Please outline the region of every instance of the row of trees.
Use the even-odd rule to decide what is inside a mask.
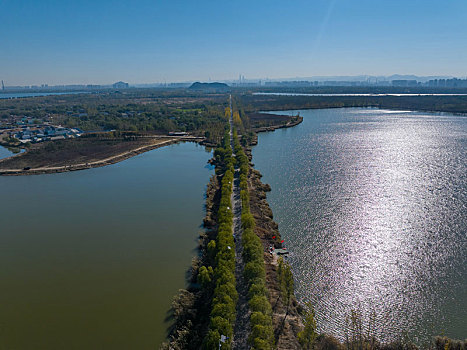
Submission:
[[[242,94],[239,98],[246,112],[268,111],[281,110],[304,109],[339,108],[348,107],[374,107],[401,110],[438,111],[456,113],[467,113],[467,96],[362,96],[287,96]]]
[[[199,281],[204,288],[214,288],[210,321],[209,330],[204,343],[205,349],[216,349],[222,335],[232,339],[235,320],[236,318],[236,306],[238,298],[238,294],[236,289],[235,266],[235,246],[232,229],[233,223],[233,213],[231,207],[231,198],[233,186],[234,174],[234,161],[232,157],[232,150],[229,142],[230,138],[229,133],[226,131],[223,139],[222,146],[215,150],[215,156],[218,161],[218,169],[224,173],[221,182],[221,195],[217,218],[218,218],[218,231],[216,240],[211,240],[208,244],[208,253],[210,261],[213,267],[201,267],[199,274]],[[223,349],[230,349],[230,341],[223,343]]]
[[[250,321],[251,331],[249,341],[253,349],[272,349],[274,345],[274,336],[272,320],[272,309],[268,297],[264,259],[263,247],[259,237],[254,233],[255,221],[253,216],[250,211],[249,194],[247,181],[249,169],[249,159],[245,154],[238,140],[237,133],[234,131],[234,148],[236,156],[236,160],[240,171],[240,183],[242,206],[242,215],[241,219],[243,231],[242,237],[243,251],[243,258],[245,262],[244,275],[248,285],[248,289],[249,307],[251,312]]]
[[[233,121],[236,128],[242,135],[244,135],[250,127],[250,120],[248,116],[243,110],[242,106],[237,97],[233,97],[232,100],[232,106],[234,111],[233,116]]]
[[[242,205],[242,226],[244,230],[242,238],[243,248],[243,258],[246,263],[244,273],[249,286],[249,304],[251,312],[250,324],[251,328],[250,341],[253,349],[272,349],[274,345],[274,330],[272,322],[272,309],[268,297],[264,259],[263,247],[260,239],[254,232],[255,221],[250,211],[248,185],[249,160],[239,142],[236,131],[234,133],[234,147],[237,164],[240,170],[240,182]],[[294,295],[294,281],[291,266],[283,258],[279,258],[277,279],[281,292],[281,297],[287,309],[285,317],[288,315],[290,303]],[[304,348],[311,349],[317,336],[313,307],[307,303],[304,314],[304,329],[298,335],[299,341]]]
[[[222,176],[221,185],[221,195],[217,217],[218,227],[217,238],[208,243],[208,258],[209,266],[203,266],[199,269],[198,281],[201,286],[212,291],[212,304],[209,329],[203,345],[205,349],[217,349],[222,334],[230,339],[221,345],[223,349],[230,349],[236,315],[236,306],[238,298],[235,276],[235,251],[232,228],[233,224],[233,213],[231,207],[231,199],[234,177],[234,163],[239,168],[239,172],[242,207],[241,221],[243,230],[242,240],[243,248],[243,258],[245,262],[244,274],[248,287],[248,294],[251,332],[249,338],[252,349],[270,350],[274,348],[274,331],[272,319],[272,309],[269,301],[264,260],[264,250],[260,238],[254,233],[255,221],[250,209],[248,185],[249,160],[240,144],[236,129],[233,133],[235,157],[233,157],[228,130],[226,130],[221,144],[214,153],[217,165],[216,170],[218,175]]]

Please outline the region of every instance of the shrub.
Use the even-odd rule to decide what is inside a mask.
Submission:
[[[258,278],[266,280],[265,279],[265,273],[264,262],[253,261],[249,261],[245,266],[244,270],[244,274],[247,280],[257,279]]]
[[[206,266],[202,266],[199,270],[197,280],[200,285],[204,288],[209,287],[212,281],[213,270],[211,266],[210,265],[207,269]]]
[[[264,314],[270,314],[271,312],[271,306],[266,296],[262,295],[255,295],[250,299],[249,303],[250,309],[253,312],[261,312]]]

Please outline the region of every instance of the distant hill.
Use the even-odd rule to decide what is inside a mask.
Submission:
[[[220,90],[224,91],[229,89],[229,87],[227,84],[223,83],[216,82],[212,83],[208,83],[194,82],[189,88],[189,89],[196,90],[214,90],[218,91]]]

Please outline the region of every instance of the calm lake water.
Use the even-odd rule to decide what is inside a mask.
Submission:
[[[6,148],[7,147],[0,146],[0,159],[2,159],[7,158],[14,155],[15,154]]]
[[[305,121],[297,127],[260,134],[258,144],[253,151],[253,161],[264,176],[263,181],[273,186],[268,198],[280,230],[291,252],[290,261],[295,274],[297,294],[301,300],[313,302],[320,330],[344,339],[346,319],[352,309],[361,311],[366,325],[372,314],[376,317],[374,334],[386,341],[395,339],[405,332],[417,343],[423,344],[439,333],[464,340],[467,333],[467,118],[450,115],[369,109],[300,110]]]
[[[167,327],[166,318],[173,297],[180,288],[185,288],[185,274],[196,251],[197,239],[204,214],[204,196],[206,186],[213,171],[206,163],[211,155],[202,147],[189,142],[166,147],[148,152],[114,165],[83,171],[59,174],[15,177],[0,177],[1,202],[0,207],[0,347],[6,349],[156,349],[164,339]]]
[[[24,149],[20,148],[14,148],[15,152],[13,152],[13,149],[11,150],[5,147],[1,146],[0,147],[0,159],[2,159],[10,157],[15,155],[16,154],[23,153],[24,151]]]

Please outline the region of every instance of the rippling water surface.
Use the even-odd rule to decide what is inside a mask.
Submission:
[[[442,334],[457,338],[466,338],[467,331],[467,118],[452,115],[370,109],[329,109],[300,111],[305,120],[297,127],[260,134],[259,141],[253,152],[253,161],[264,176],[263,181],[272,185],[272,191],[268,197],[280,229],[292,253],[289,259],[294,269],[298,298],[314,303],[320,330],[343,338],[346,319],[352,309],[361,311],[366,322],[376,314],[374,334],[388,342],[405,332],[419,344],[429,341],[433,335]]]

